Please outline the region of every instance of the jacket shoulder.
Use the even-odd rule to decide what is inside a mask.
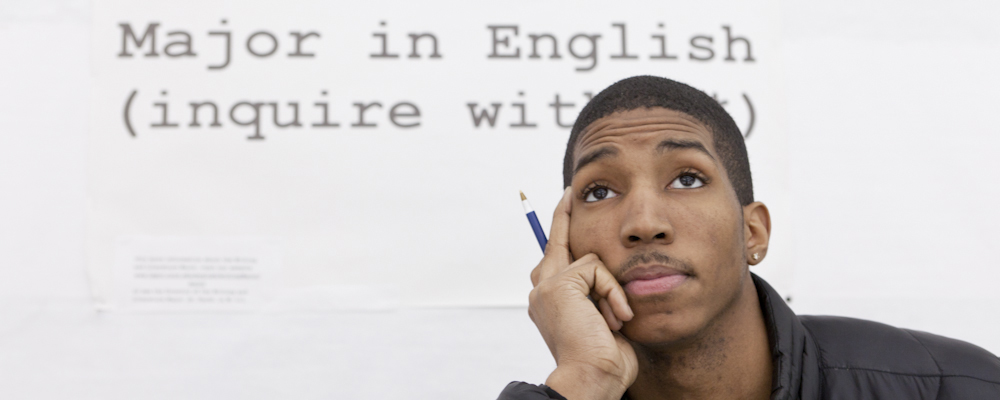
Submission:
[[[866,382],[878,383],[880,387],[893,387],[895,391],[919,393],[919,398],[1000,398],[1000,359],[986,350],[966,342],[919,331],[902,329],[876,322],[844,317],[820,316],[799,316],[800,320],[816,343],[820,368],[828,386],[866,386]]]
[[[979,371],[993,372],[992,378],[1000,378],[996,374],[1000,369],[1000,359],[986,350],[967,342],[920,331],[904,330],[920,342],[935,360],[942,373],[947,375],[962,374],[974,374]]]

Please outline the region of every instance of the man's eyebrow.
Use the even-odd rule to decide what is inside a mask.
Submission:
[[[602,158],[618,155],[618,150],[613,147],[603,147],[587,154],[581,157],[578,162],[574,170],[574,175],[585,166],[598,160]]]
[[[659,143],[656,148],[659,153],[666,150],[689,149],[694,149],[703,153],[715,161],[715,158],[701,142],[690,140],[667,139]]]

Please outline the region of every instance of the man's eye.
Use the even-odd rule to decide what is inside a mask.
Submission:
[[[617,194],[606,187],[598,187],[589,191],[584,201],[587,202],[593,202],[609,198],[617,197]]]
[[[704,184],[703,180],[693,175],[686,174],[680,176],[671,183],[669,187],[674,189],[683,188],[697,188],[703,186]]]

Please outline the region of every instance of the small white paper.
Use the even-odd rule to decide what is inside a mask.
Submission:
[[[262,308],[272,297],[280,262],[279,244],[273,239],[230,237],[123,237],[116,242],[116,303],[121,309],[136,311],[221,311],[256,310]]]

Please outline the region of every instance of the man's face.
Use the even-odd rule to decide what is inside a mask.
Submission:
[[[582,132],[574,152],[573,198],[570,228],[570,247],[575,258],[595,252],[623,286],[636,317],[624,324],[622,332],[631,340],[649,345],[670,343],[695,336],[733,304],[747,278],[743,212],[713,144],[712,132],[693,117],[677,111],[656,107],[619,112],[595,121]]]

